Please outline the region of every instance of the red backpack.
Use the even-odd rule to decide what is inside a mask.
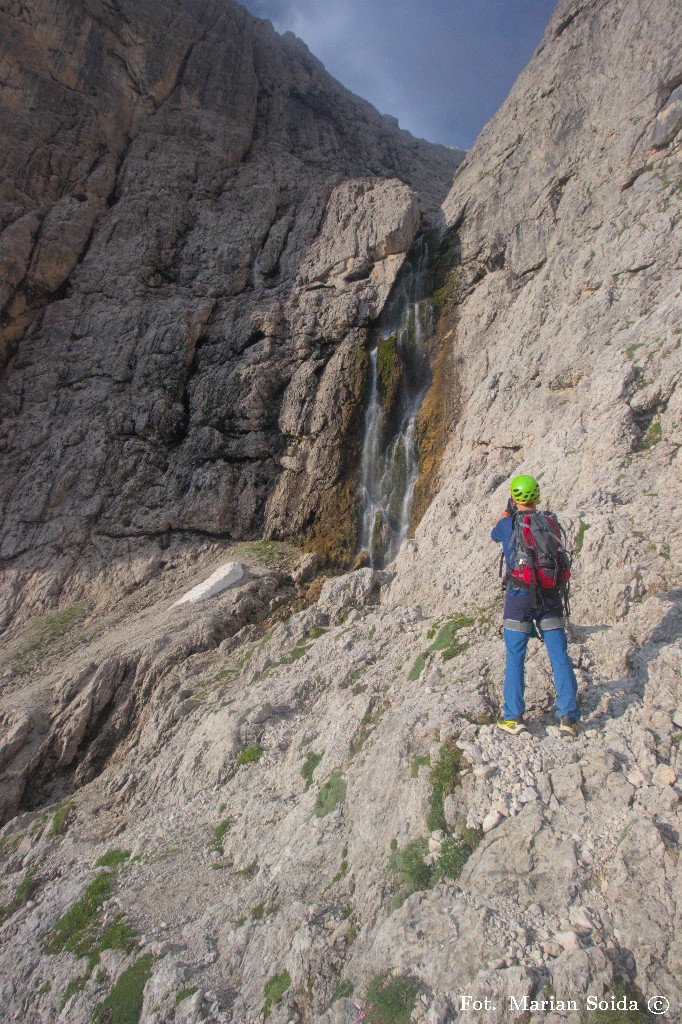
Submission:
[[[533,597],[533,606],[542,605],[542,590],[559,590],[564,606],[568,607],[568,584],[570,579],[571,557],[566,546],[566,534],[553,513],[537,511],[528,512],[520,511],[513,516],[511,586],[514,581],[529,588]]]

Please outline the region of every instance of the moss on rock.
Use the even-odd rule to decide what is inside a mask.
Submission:
[[[397,350],[397,335],[392,335],[387,338],[380,338],[377,344],[377,383],[381,403],[388,420],[392,418],[398,402],[403,372],[403,365]]]
[[[415,428],[420,470],[414,493],[411,518],[411,532],[421,520],[436,492],[441,464],[451,432],[457,417],[458,405],[457,376],[451,339],[446,335],[441,341],[435,362],[432,381],[416,419]]]

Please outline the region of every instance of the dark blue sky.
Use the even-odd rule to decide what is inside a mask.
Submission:
[[[256,16],[270,19],[279,33],[290,30],[303,39],[332,75],[383,112],[398,117],[401,126],[417,136],[468,149],[485,123],[497,110],[540,41],[556,0],[239,0]]]

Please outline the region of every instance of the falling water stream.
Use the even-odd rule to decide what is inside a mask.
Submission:
[[[373,334],[370,351],[370,394],[365,416],[365,427],[361,466],[361,522],[360,545],[374,567],[386,565],[394,559],[409,529],[414,491],[419,472],[419,464],[415,433],[415,421],[431,379],[429,353],[426,343],[433,335],[433,314],[427,295],[428,250],[425,242],[420,238],[407,261]]]

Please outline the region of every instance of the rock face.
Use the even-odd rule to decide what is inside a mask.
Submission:
[[[355,472],[354,451],[364,389],[365,327],[378,316],[422,220],[434,223],[461,153],[416,140],[335,82],[301,42],[253,18],[233,0],[164,5],[89,1],[74,8],[42,0],[28,9],[14,4],[0,15],[7,73],[2,88],[2,191],[0,211],[2,422],[2,564],[15,575],[42,565],[42,584],[33,576],[33,598],[55,597],[77,561],[89,570],[175,532],[241,537],[258,533],[301,536],[331,508],[330,493]],[[344,546],[353,551],[352,502],[348,498]]]
[[[671,512],[678,498],[680,437],[679,230],[681,31],[680,4],[561,0],[532,62],[454,180],[444,208],[449,225],[439,259],[450,263],[436,297],[458,413],[440,471],[440,489],[416,532],[389,569],[321,579],[315,558],[273,542],[237,544],[197,537],[191,550],[171,532],[165,549],[111,562],[92,591],[102,601],[93,607],[63,603],[55,613],[6,631],[1,652],[2,794],[0,1004],[7,1019],[84,1024],[119,1013],[127,992],[143,1024],[226,1024],[267,1014],[272,1024],[354,1024],[365,1001],[406,1005],[415,1024],[543,1022],[589,1018],[587,996],[646,1012],[646,1001],[659,994],[670,1006],[660,1019],[678,1021],[682,1007],[682,682],[680,522]],[[522,469],[540,477],[544,498],[568,528],[576,552],[569,652],[578,676],[582,723],[575,741],[557,733],[550,666],[541,643],[531,639],[526,666],[527,732],[512,738],[489,724],[499,712],[504,665],[497,560],[488,532],[506,503],[508,479]],[[379,303],[383,277],[413,229],[415,207],[402,182],[355,173],[335,183],[295,270],[297,306],[281,306],[287,323],[325,323]],[[287,437],[314,436],[310,449],[323,461],[324,445],[302,362],[282,404]],[[249,570],[235,586],[202,603],[171,608],[174,601],[230,560]],[[350,359],[357,326],[334,347],[315,394],[334,360]],[[289,471],[298,481],[301,451],[291,442]],[[350,225],[340,212],[351,194],[359,212]],[[61,407],[45,383],[45,415]],[[476,1011],[472,1001],[487,998],[495,1009]]]

